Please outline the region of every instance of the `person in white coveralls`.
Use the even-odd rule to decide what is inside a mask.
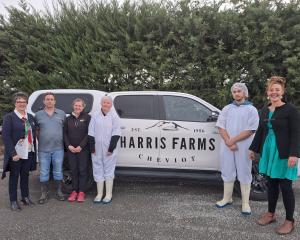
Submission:
[[[222,178],[224,182],[224,192],[223,199],[215,204],[220,209],[233,203],[232,196],[235,180],[238,179],[240,183],[242,198],[242,214],[247,215],[251,215],[251,209],[249,204],[249,200],[252,177],[251,171],[252,163],[248,156],[248,150],[253,138],[254,133],[258,127],[259,119],[257,109],[253,106],[251,102],[247,101],[248,95],[248,89],[244,83],[236,83],[231,87],[231,91],[234,101],[222,109],[216,125],[219,129],[220,134],[222,139],[220,149],[220,165]]]
[[[90,141],[90,145],[92,156],[93,173],[94,179],[97,184],[97,195],[94,200],[94,203],[101,203],[106,204],[111,202],[112,198],[112,194],[114,174],[117,159],[116,156],[117,152],[116,147],[121,134],[120,121],[119,117],[116,112],[112,108],[112,99],[108,96],[104,96],[101,101],[101,110],[94,113],[90,121],[88,133]],[[102,200],[103,194],[104,181],[105,182],[106,194]]]

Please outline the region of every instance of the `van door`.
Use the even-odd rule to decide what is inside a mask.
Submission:
[[[128,167],[159,167],[160,163],[157,159],[159,159],[159,153],[160,141],[159,136],[160,132],[158,127],[155,127],[159,114],[157,110],[158,108],[158,101],[157,96],[150,94],[136,95],[132,94],[128,95],[120,93],[121,94],[114,97],[114,107],[121,119],[121,125],[122,135],[118,145],[118,157],[117,166]]]
[[[161,137],[165,143],[165,148],[160,149],[160,160],[164,167],[171,168],[202,170],[219,170],[219,164],[218,158],[219,150],[219,135],[215,124],[217,122],[211,122],[212,110],[208,107],[196,100],[185,96],[167,95],[163,95],[159,97],[160,101],[160,106],[163,106],[164,114],[164,120],[162,121],[160,129],[161,133]]]

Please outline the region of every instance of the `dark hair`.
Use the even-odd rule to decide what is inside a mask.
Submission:
[[[18,98],[21,98],[27,101],[25,102],[28,102],[28,95],[24,92],[18,92],[14,94],[12,99],[13,103],[14,104],[15,104]]]
[[[56,99],[54,93],[52,92],[45,92],[43,95],[43,100],[45,100],[46,96],[51,95],[55,98],[53,99]]]

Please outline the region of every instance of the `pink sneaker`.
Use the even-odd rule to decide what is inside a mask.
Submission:
[[[79,192],[77,200],[79,202],[84,202],[85,200],[85,193],[83,192]]]
[[[78,193],[76,191],[72,191],[72,192],[69,197],[68,200],[70,202],[74,202],[76,200]]]

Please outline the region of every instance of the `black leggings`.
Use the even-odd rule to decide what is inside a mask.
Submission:
[[[268,191],[268,211],[272,213],[275,213],[275,211],[279,194],[279,187],[280,187],[282,194],[283,203],[286,211],[286,220],[293,221],[294,223],[294,218],[293,218],[295,206],[295,198],[294,193],[292,187],[292,181],[287,179],[268,178],[268,184],[269,182]]]

